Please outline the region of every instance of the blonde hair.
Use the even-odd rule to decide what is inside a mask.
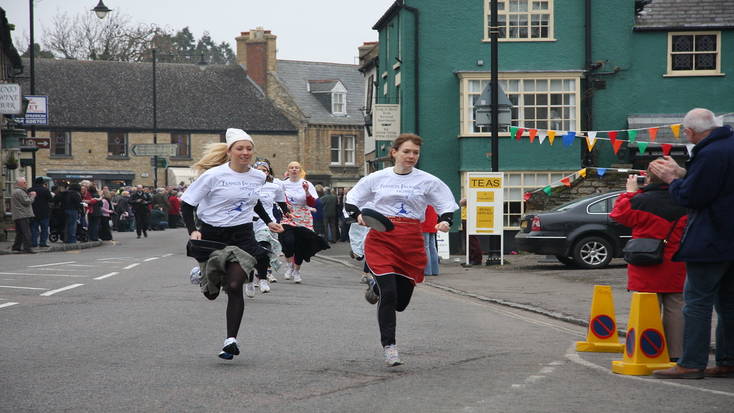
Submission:
[[[300,170],[299,178],[301,179],[305,179],[306,175],[306,171],[298,161],[293,161],[288,164],[288,168],[289,168],[294,165],[295,165],[299,166]]]
[[[229,158],[228,151],[228,147],[226,143],[215,142],[215,143],[206,144],[204,148],[204,153],[201,159],[191,166],[195,171],[199,175],[209,169],[223,164],[227,162]]]

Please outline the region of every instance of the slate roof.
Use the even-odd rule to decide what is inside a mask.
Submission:
[[[634,30],[639,31],[666,30],[707,29],[734,29],[734,0],[653,0],[637,15]]]
[[[337,85],[338,81],[334,80],[310,80],[308,81],[311,93],[325,93],[329,92]]]
[[[152,63],[36,59],[36,95],[49,95],[49,128],[88,129],[118,129],[152,131],[153,115]],[[270,133],[295,133],[298,129],[263,96],[262,92],[247,78],[244,70],[239,65],[210,65],[203,71],[193,64],[156,63],[157,121],[159,131],[181,131],[219,133],[230,127],[240,128],[249,132]],[[29,86],[27,78],[23,83],[24,92],[28,94]]]
[[[354,65],[333,63],[277,60],[277,75],[284,85],[288,92],[300,109],[307,117],[308,124],[364,125],[364,120],[361,108],[364,106],[364,78],[358,70],[358,65]],[[307,82],[316,80],[334,81],[339,80],[347,90],[347,115],[332,115],[330,110],[318,100],[317,94],[308,92]]]

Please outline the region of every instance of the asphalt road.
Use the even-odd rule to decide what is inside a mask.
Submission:
[[[708,379],[703,382],[674,382],[610,374],[609,362],[619,356],[603,354],[576,354],[571,346],[586,333],[581,327],[429,287],[419,286],[407,311],[398,316],[398,344],[406,366],[384,368],[374,307],[364,301],[357,271],[319,258],[304,266],[301,286],[284,281],[274,284],[272,293],[248,299],[240,337],[244,354],[229,362],[216,357],[225,336],[225,295],[210,303],[187,279],[193,260],[182,255],[186,232],[180,229],[149,233],[150,238],[137,240],[132,233],[116,234],[117,244],[87,250],[31,255],[0,256],[0,412],[49,411],[92,412],[140,411],[203,412],[215,411],[292,412],[583,412],[732,411],[734,380]]]

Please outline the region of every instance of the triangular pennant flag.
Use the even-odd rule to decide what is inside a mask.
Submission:
[[[549,196],[551,195],[552,189],[550,186],[547,186],[543,188],[543,192],[547,194]]]
[[[510,134],[511,136],[515,136],[517,132],[518,128],[519,127],[511,126],[510,127]]]
[[[572,131],[568,131],[564,136],[563,134],[562,141],[564,146],[571,146],[573,143],[575,139],[576,132]]]
[[[587,170],[588,169],[584,168],[579,171],[578,172],[578,173],[580,176],[585,178],[587,174]]]
[[[689,157],[693,156],[692,151],[693,147],[694,149],[695,144],[686,144],[686,147],[688,151]]]
[[[529,138],[531,143],[533,143],[538,132],[538,130],[536,129],[530,129],[529,132]]]
[[[681,125],[679,124],[675,124],[670,126],[671,129],[675,138],[678,139],[680,138],[680,129]]]
[[[649,128],[648,131],[651,143],[656,141],[656,137],[658,132],[658,128],[656,127],[652,127],[654,128]]]
[[[595,131],[589,131],[587,132],[586,141],[589,152],[590,150],[591,152],[596,142],[596,138],[597,132]]]
[[[601,177],[604,176],[607,170],[607,168],[596,168],[597,174],[597,175]]]
[[[662,144],[662,151],[664,156],[669,156],[673,146],[670,144]]]
[[[539,139],[539,144],[542,144],[545,140],[547,136],[547,132],[545,131],[539,131],[538,137]]]
[[[623,141],[614,139],[616,140],[612,141],[611,141],[615,155],[617,154],[623,142]]]
[[[520,140],[525,130],[524,128],[517,128],[515,136],[516,140]]]
[[[528,201],[534,195],[530,192],[525,192],[523,195],[523,199],[524,201]]]
[[[560,180],[561,184],[562,182],[565,186],[570,187],[571,185],[571,183],[569,177],[565,177]]]
[[[629,142],[631,143],[636,141],[636,137],[638,132],[637,130],[628,130],[627,133],[628,131]]]
[[[640,154],[644,154],[645,153],[649,143],[647,142],[637,142],[638,147]]]
[[[617,131],[609,131],[608,134],[610,140],[613,146],[617,140]]]
[[[626,173],[630,170],[628,169],[617,169],[617,172],[622,173]]]
[[[556,131],[554,130],[549,130],[548,133],[549,144],[552,145],[553,145],[556,134]]]

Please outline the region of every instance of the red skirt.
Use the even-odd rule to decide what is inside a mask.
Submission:
[[[387,232],[369,231],[365,240],[364,251],[366,263],[372,273],[376,276],[391,274],[403,276],[410,279],[414,285],[423,282],[424,276],[424,270],[427,260],[423,240],[420,221],[398,217],[387,217],[394,223],[394,230]]]

